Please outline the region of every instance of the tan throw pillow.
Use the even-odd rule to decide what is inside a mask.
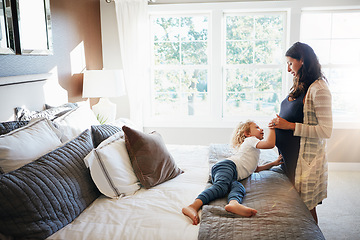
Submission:
[[[126,126],[121,127],[124,131],[126,148],[129,154],[132,166],[137,177],[142,185],[147,189],[169,180],[181,174],[183,171],[177,167],[173,158],[167,149],[160,134],[156,132],[154,132],[147,134],[137,130],[132,129]]]

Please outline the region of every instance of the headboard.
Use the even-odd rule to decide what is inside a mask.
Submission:
[[[15,120],[14,109],[16,107],[25,107],[32,111],[37,110],[42,110],[45,103],[56,106],[67,102],[68,100],[67,91],[61,87],[58,83],[57,77],[50,73],[42,74],[25,75],[5,77],[0,77],[0,121],[10,121]]]

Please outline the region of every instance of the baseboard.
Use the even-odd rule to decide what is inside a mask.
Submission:
[[[328,162],[328,167],[329,171],[360,171],[360,163],[346,162]]]

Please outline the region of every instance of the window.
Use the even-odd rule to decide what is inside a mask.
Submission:
[[[151,48],[152,52],[151,67],[151,92],[150,117],[162,120],[175,117],[179,120],[214,119],[233,119],[241,117],[266,117],[275,116],[279,109],[279,101],[282,91],[284,76],[283,54],[285,46],[285,36],[286,12],[224,13],[217,17],[205,13],[168,15],[154,15],[150,16],[151,28]],[[224,24],[221,28],[211,29],[211,21]],[[220,61],[214,60],[214,56],[223,56]],[[222,73],[217,78],[213,73],[217,71]],[[221,45],[211,45],[216,41]]]
[[[180,15],[171,17],[161,16],[154,16],[151,18],[152,28],[152,79],[151,112],[152,116],[165,118],[169,116],[173,117],[200,116],[208,116],[210,112],[210,107],[208,89],[209,62],[208,57],[208,21],[209,17],[206,15]]]
[[[152,50],[152,59],[150,87],[151,93],[146,103],[145,126],[192,126],[217,127],[232,126],[240,120],[253,119],[265,124],[279,112],[281,102],[289,92],[292,85],[292,76],[288,74],[284,56],[287,49],[296,41],[305,42],[313,48],[319,58],[324,74],[328,80],[333,99],[333,117],[335,126],[346,127],[350,121],[357,127],[360,119],[360,102],[356,98],[360,83],[358,72],[360,65],[360,6],[354,6],[354,1],[346,0],[329,5],[326,0],[320,0],[313,4],[305,1],[251,1],[231,3],[195,4],[162,4],[150,7]]]
[[[224,70],[225,88],[225,102],[223,110],[223,117],[228,117],[233,116],[237,117],[246,115],[250,118],[268,117],[273,116],[279,111],[279,99],[282,91],[283,71],[282,61],[285,43],[285,34],[284,27],[286,16],[284,13],[246,13],[242,14],[225,14],[226,57]]]
[[[354,10],[346,11],[342,10],[334,11],[317,11],[303,11],[301,21],[301,40],[312,46],[319,59],[323,69],[324,74],[328,79],[333,98],[333,110],[334,120],[340,122],[359,121],[360,103],[357,99],[358,91],[360,88],[360,83],[358,71],[360,68],[360,29],[358,26],[360,23],[360,10]]]

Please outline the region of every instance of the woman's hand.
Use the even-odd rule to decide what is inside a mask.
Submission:
[[[287,130],[295,130],[295,123],[289,122],[286,120],[282,118],[277,114],[276,113],[276,118],[272,119],[268,126],[268,127],[273,129],[275,128]]]

